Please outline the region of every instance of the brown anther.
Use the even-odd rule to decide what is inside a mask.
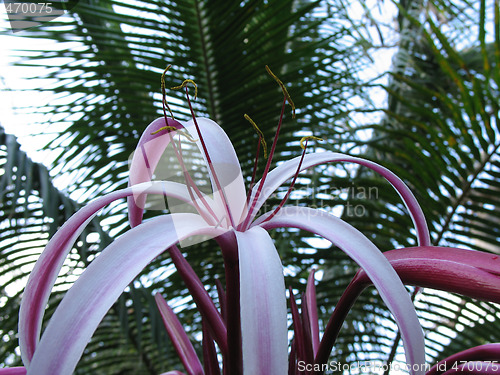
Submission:
[[[171,67],[171,65],[168,65],[165,69],[161,77],[161,85],[162,97],[162,101],[164,108],[164,112],[165,112],[165,108],[167,108],[173,120],[175,118],[166,100],[166,91],[165,76],[168,71]],[[166,117],[166,113],[163,114],[165,114],[165,118]]]
[[[259,137],[259,140],[262,145],[263,148],[264,158],[268,159],[267,158],[267,144],[265,140],[263,132],[260,129],[252,119],[246,114],[244,114],[244,118],[251,123],[251,124],[257,133]]]
[[[181,85],[170,88],[175,90],[184,88],[190,83],[194,86],[195,90],[195,94],[194,98],[196,99],[197,97],[197,93],[198,91],[196,83],[193,80],[189,79],[185,79],[182,83]]]
[[[300,146],[304,151],[306,147],[304,144],[305,141],[306,143],[309,139],[313,139],[319,141],[324,141],[324,139],[318,137],[312,136],[304,136],[306,137],[302,137],[300,141]]]
[[[292,117],[295,118],[295,106],[285,86],[281,80],[272,72],[268,65],[265,66],[266,70],[271,77],[276,80],[277,83],[279,84],[286,99],[292,108]]]
[[[173,126],[165,126],[151,133],[151,135],[155,135],[164,130],[168,130],[169,132],[174,131],[176,132],[180,135],[182,135],[188,139],[188,141],[195,143],[196,141],[190,134],[185,131],[184,131]]]

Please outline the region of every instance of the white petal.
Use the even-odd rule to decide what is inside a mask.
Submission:
[[[414,223],[420,246],[427,246],[431,245],[429,232],[423,212],[420,207],[413,194],[402,180],[389,170],[371,161],[342,154],[327,151],[319,153],[305,155],[301,168],[303,170],[321,164],[332,162],[349,162],[359,164],[367,167],[373,170],[382,176],[391,183],[403,200],[408,209]],[[286,181],[295,175],[301,157],[297,157],[293,159],[285,162],[268,173],[263,187],[262,192],[258,198],[256,206],[252,214],[252,220],[259,210],[272,193]],[[259,185],[258,181],[252,190],[252,199]]]
[[[266,229],[281,227],[291,227],[303,229],[316,234],[330,241],[342,250],[363,268],[372,281],[384,301],[393,314],[400,329],[404,345],[408,365],[415,369],[424,369],[425,361],[425,350],[423,334],[413,305],[408,293],[397,274],[389,262],[376,246],[359,231],[344,221],[326,212],[306,207],[286,206],[279,213],[270,220],[259,225]],[[424,370],[412,372],[415,375],[424,374]],[[256,221],[265,221],[265,216]]]
[[[20,308],[19,323],[19,339],[23,363],[28,366],[35,350],[39,338],[44,312],[50,293],[65,259],[72,248],[76,240],[93,217],[104,207],[115,200],[134,195],[147,194],[166,194],[165,191],[178,199],[185,200],[190,198],[184,185],[171,182],[157,182],[153,183],[145,183],[111,193],[89,203],[66,221],[49,242],[36,263],[25,288]]]
[[[261,228],[256,227],[244,232],[235,232],[237,238],[240,273],[240,299],[241,319],[243,362],[244,375],[286,375],[288,370],[287,312],[283,268],[279,256],[271,238],[267,232]]]
[[[202,234],[219,235],[221,231],[208,226],[200,216],[192,214],[162,215],[129,231],[113,242],[93,261],[66,294],[51,319],[36,349],[27,373],[35,375],[71,375],[87,343],[103,317],[125,288],[149,262],[171,245],[190,235]]]
[[[236,225],[240,223],[246,206],[246,194],[242,172],[235,150],[229,138],[222,128],[212,120],[205,118],[196,118],[199,126],[216,174],[219,181],[228,206]],[[197,141],[198,149],[202,149],[201,143],[198,135],[195,129],[193,119],[184,124],[186,128]],[[210,177],[213,189],[216,193],[217,189],[214,176],[210,172]],[[213,198],[218,200],[217,195]],[[206,162],[206,157],[203,153]]]

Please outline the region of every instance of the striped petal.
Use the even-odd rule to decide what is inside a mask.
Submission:
[[[26,369],[23,367],[15,367],[13,368],[4,368],[0,369],[0,374],[3,375],[25,375],[26,373]]]
[[[267,232],[261,228],[256,227],[244,232],[235,232],[238,244],[238,250],[240,273],[240,302],[243,360],[243,375],[287,375],[288,364],[287,312],[283,268],[279,256],[271,238]]]
[[[315,285],[314,275],[316,271],[312,270],[309,275],[307,284],[306,289],[305,295],[307,310],[307,315],[308,317],[311,335],[313,354],[316,355],[319,345],[319,332],[317,304]]]
[[[170,142],[171,138],[167,131],[156,133],[162,128],[166,126],[171,126],[180,129],[184,126],[176,120],[170,119],[166,121],[164,116],[155,120],[147,126],[139,141],[135,151],[129,164],[129,186],[151,181],[155,170],[163,153]],[[129,220],[132,227],[140,224],[142,220],[143,211],[146,201],[146,195],[141,195],[128,198],[128,206]]]
[[[190,199],[186,189],[184,185],[171,182],[158,182],[153,184],[149,183],[139,185],[114,192],[91,202],[76,213],[60,228],[50,241],[36,263],[31,273],[21,301],[19,320],[19,339],[23,363],[28,366],[35,351],[40,334],[44,311],[49,298],[50,293],[65,259],[79,236],[87,225],[98,212],[104,207],[115,200],[133,195],[146,193],[153,194],[163,194],[167,191],[172,196],[182,200]]]
[[[213,191],[217,192],[218,190],[214,175],[215,172],[222,189],[214,197],[218,205],[213,207],[217,212],[218,216],[224,215],[225,211],[221,205],[227,205],[234,219],[239,220],[246,205],[245,200],[241,198],[246,196],[240,165],[231,142],[222,128],[213,121],[205,118],[197,118],[196,120],[211,160],[211,165],[214,169],[212,173],[205,154],[193,120],[183,123],[168,119],[168,125],[187,131],[195,141],[197,147],[201,153],[207,167]],[[164,117],[154,121],[147,127],[140,140],[131,161],[129,185],[150,181],[161,158],[171,139],[171,135],[166,131],[153,134],[166,125]],[[141,223],[146,196],[139,199],[129,199],[129,218],[132,227]]]
[[[190,341],[180,322],[175,314],[161,295],[158,292],[155,296],[155,300],[166,329],[177,352],[186,370],[188,375],[203,375],[203,368],[199,360],[195,350]]]
[[[430,236],[424,215],[420,207],[413,194],[400,178],[387,169],[371,161],[342,154],[327,151],[327,152],[312,154],[306,154],[300,170],[304,170],[320,164],[331,162],[347,162],[359,164],[368,167],[384,177],[391,183],[403,200],[408,209],[414,223],[420,245],[425,246],[430,244]],[[267,175],[261,194],[258,198],[256,206],[251,214],[253,218],[271,194],[286,181],[294,176],[297,170],[301,157],[296,157],[278,166]],[[259,183],[256,183],[252,191],[252,198],[255,194]]]
[[[205,118],[196,118],[197,122],[211,160],[214,171],[221,186],[222,190],[220,194],[224,196],[225,202],[219,202],[222,204],[227,204],[229,210],[237,226],[240,221],[246,208],[246,194],[243,177],[239,161],[233,146],[229,138],[222,128],[212,120]],[[185,125],[185,127],[195,139],[198,138],[194,125],[194,121],[190,120]],[[216,186],[215,178],[209,167],[209,172],[212,185],[214,192],[218,190]],[[202,150],[201,141],[197,139],[198,148]],[[218,200],[221,195],[215,194],[214,199]],[[202,151],[205,162],[208,163],[206,156]]]
[[[410,368],[422,368],[425,363],[425,357],[423,333],[409,295],[401,281],[389,262],[373,243],[369,240],[359,231],[340,219],[326,212],[305,207],[284,207],[281,212],[266,223],[265,216],[259,219],[264,222],[260,225],[265,229],[281,227],[295,227],[314,233],[328,240],[341,249],[363,268],[372,281],[384,301],[393,314],[400,329],[404,344],[407,361]],[[424,374],[423,370],[419,371],[413,371],[413,375]]]
[[[220,235],[223,231],[209,227],[199,215],[189,214],[176,214],[157,217],[127,232],[112,243],[92,262],[68,291],[53,315],[37,347],[28,370],[28,375],[71,375],[93,333],[104,316],[126,287],[141,271],[148,263],[168,248],[182,239],[192,235]]]
[[[399,249],[388,251],[384,254],[405,284],[438,289],[492,302],[500,303],[500,257],[494,254],[477,251],[454,248],[428,246]],[[362,282],[365,275],[362,270],[356,277]]]

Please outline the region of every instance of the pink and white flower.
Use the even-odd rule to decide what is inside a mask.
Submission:
[[[486,261],[480,257],[474,269],[467,268],[461,253],[453,249],[440,252],[430,247],[430,238],[424,216],[414,196],[403,182],[390,171],[371,161],[326,151],[294,158],[270,170],[288,95],[284,89],[285,97],[276,135],[261,179],[246,189],[236,153],[228,137],[221,127],[209,119],[195,117],[192,109],[192,120],[183,123],[165,116],[154,121],[146,128],[131,162],[129,187],[112,193],[91,202],[67,221],[54,236],[37,262],[26,287],[21,306],[19,332],[22,357],[25,368],[0,370],[4,374],[71,375],[87,344],[103,317],[122,292],[147,264],[167,249],[200,309],[204,323],[204,367],[198,358],[181,325],[162,297],[157,295],[156,300],[165,324],[188,374],[220,374],[216,342],[226,373],[252,375],[286,375],[299,357],[321,362],[328,355],[343,318],[336,319],[337,328],[329,329],[320,341],[313,281],[309,282],[306,294],[307,330],[295,324],[296,337],[289,357],[286,292],[281,259],[267,230],[282,227],[293,227],[303,229],[327,239],[349,255],[362,269],[355,281],[364,287],[371,281],[375,286],[399,325],[410,369],[425,362],[423,333],[410,298],[401,280],[422,281],[421,285],[438,287],[447,283],[431,278],[427,284],[422,277],[424,270],[435,271],[439,280],[439,262],[454,262],[461,265],[456,279],[479,276]],[[285,202],[299,173],[322,163],[357,163],[370,168],[387,179],[401,196],[413,220],[420,248],[395,251],[385,255],[359,231],[330,213],[305,207],[286,206]],[[114,200],[128,198],[131,229],[115,240],[92,262],[65,295],[42,335],[41,329],[45,307],[63,262],[88,222],[103,208]],[[224,312],[218,310],[175,244],[199,235],[214,238],[220,246],[226,269],[226,284],[223,296]],[[143,210],[148,195],[166,196],[184,202],[174,211],[143,222]],[[153,177],[167,146],[172,149],[185,182],[154,181]],[[210,183],[210,194],[196,184],[193,172],[184,164],[185,147],[199,149]],[[282,203],[274,209],[259,216],[258,212],[273,193],[292,178],[291,186]],[[498,273],[489,273],[480,287],[486,299],[498,290]],[[350,306],[341,301],[335,314],[347,311]],[[292,299],[293,322],[298,322],[298,311]],[[180,207],[191,207],[187,212],[177,212]],[[435,262],[436,254],[446,257]],[[424,374],[419,369],[412,374]],[[175,370],[167,374],[181,374]]]

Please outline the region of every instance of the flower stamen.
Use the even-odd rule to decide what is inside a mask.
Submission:
[[[229,208],[229,204],[224,190],[218,178],[207,148],[202,136],[201,131],[196,118],[189,95],[187,84],[190,83],[194,84],[196,91],[197,89],[196,84],[191,79],[186,79],[180,87],[184,87],[185,88],[187,100],[189,107],[197,133],[207,161],[208,166],[213,177],[213,180],[216,186],[217,191],[219,192],[228,218],[231,226],[235,226],[231,212]]]
[[[191,142],[195,143],[197,142],[189,133],[175,127],[167,125],[151,133],[153,136],[164,130],[167,130],[170,137],[170,141],[171,143],[177,158],[181,166],[186,183],[187,188],[193,203],[198,212],[202,213],[202,212],[194,196],[193,190],[207,210],[208,214],[212,216],[213,220],[202,214],[207,221],[217,220],[217,216],[212,209],[204,197],[204,194],[199,190],[184,164],[182,158],[182,149],[180,139],[179,140],[179,144],[177,147],[173,139],[172,132],[176,132],[185,137]],[[165,75],[171,67],[171,63],[165,69],[161,77],[161,86],[163,101],[163,110],[166,124],[167,123],[166,107],[169,111],[173,120],[175,120],[174,116],[166,100],[166,90]],[[185,79],[181,85],[171,89],[176,89],[186,87],[190,82],[194,85],[196,95],[197,93],[197,85],[193,80]]]
[[[301,170],[301,168],[306,152],[307,145],[309,140],[312,139],[322,141],[324,139],[312,136],[311,136],[307,136],[300,139],[300,144],[303,151],[296,171],[292,181],[284,197],[280,203],[268,217],[264,221],[268,221],[274,217],[284,205],[288,199],[293,189],[299,174]],[[304,144],[305,141],[305,146]]]
[[[277,128],[273,142],[265,168],[264,172],[256,192],[254,196],[246,217],[243,223],[239,227],[246,229],[248,228],[250,219],[253,215],[254,210],[266,179],[267,175],[269,172],[274,152],[276,148],[277,142],[281,127],[283,119],[285,107],[287,102],[291,105],[292,109],[292,117],[295,117],[295,106],[292,101],[289,94],[281,80],[273,73],[266,64],[266,69],[269,74],[275,79],[282,89],[284,97],[283,101],[280,115]]]
[[[175,120],[173,113],[168,104],[166,100],[166,91],[165,76],[168,71],[171,67],[171,65],[168,65],[164,71],[161,77],[161,81],[162,101],[163,109],[165,120],[166,122],[167,118],[166,109],[170,112],[171,118]]]
[[[306,137],[302,137],[300,141],[300,147],[304,150],[306,149],[308,140],[312,139],[315,140],[320,141],[324,141],[324,139],[322,138],[317,137],[313,136],[304,136]],[[304,144],[305,141],[305,146]]]
[[[251,124],[257,133],[259,137],[259,143],[262,144],[264,156],[267,160],[267,144],[265,140],[263,132],[260,129],[252,119],[246,114],[244,114],[244,118],[251,123]]]
[[[265,68],[269,75],[274,79],[275,79],[281,88],[284,95],[284,96],[292,108],[292,118],[296,118],[295,110],[295,106],[285,86],[281,80],[272,72],[268,65],[266,65]]]
[[[209,220],[211,218],[204,215],[202,215],[206,221],[213,225],[217,220],[217,216],[208,203],[205,198],[203,193],[199,189],[196,185],[188,171],[184,163],[182,155],[182,147],[180,138],[177,148],[174,141],[171,135],[171,142],[174,148],[177,157],[183,171],[183,174],[186,182],[186,186],[191,199],[196,210],[201,214],[203,212],[198,204],[193,192],[194,191],[211,216],[213,220]]]
[[[196,83],[191,79],[185,79],[182,83],[181,85],[173,87],[170,89],[176,90],[181,89],[187,87],[190,82],[194,87],[195,89],[195,93],[194,100],[195,98],[196,100],[198,91]]]
[[[193,143],[196,143],[197,140],[196,140],[188,133],[184,131],[173,126],[164,126],[155,131],[151,133],[151,135],[155,135],[159,133],[164,130],[168,130],[169,132],[173,131],[178,133],[180,135],[184,136],[189,141]]]
[[[259,142],[257,145],[257,149],[253,168],[251,180],[248,190],[247,197],[247,204],[249,203],[251,191],[254,185],[256,176],[261,143],[263,147],[264,156],[267,160],[267,145],[262,132],[251,118],[245,113],[244,118],[250,122],[258,134],[259,136]]]

